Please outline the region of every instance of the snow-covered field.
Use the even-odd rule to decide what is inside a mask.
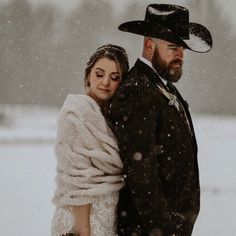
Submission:
[[[56,118],[58,110],[56,108],[38,107],[6,106],[0,106],[0,211],[0,235],[17,236],[27,235],[42,236],[49,236],[52,215],[54,210],[51,200],[55,186],[54,187],[55,166],[56,164],[53,150],[54,146],[56,131]],[[236,158],[235,154],[236,142],[236,117],[207,116],[194,114],[193,116],[199,147],[199,164],[202,190],[201,211],[194,229],[193,236],[231,236],[236,235]]]

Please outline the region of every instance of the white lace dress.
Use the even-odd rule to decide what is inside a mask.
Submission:
[[[51,232],[52,236],[59,236],[63,234],[75,231],[75,221],[69,206],[91,204],[90,215],[91,236],[115,236],[116,224],[116,209],[118,201],[118,193],[124,184],[122,173],[123,164],[120,159],[117,142],[113,133],[110,129],[97,103],[91,98],[87,96],[77,95],[69,95],[64,104],[58,116],[58,128],[56,146],[55,150],[57,161],[56,190],[52,201],[56,206],[56,210],[52,222],[52,227]]]
[[[118,200],[118,193],[111,195],[101,196],[98,200],[91,204],[90,218],[91,232],[90,236],[115,236],[117,235],[115,231],[116,225],[116,208]],[[74,218],[72,214],[68,208],[57,207],[53,217],[51,233],[52,236],[59,236],[67,232],[75,232]]]

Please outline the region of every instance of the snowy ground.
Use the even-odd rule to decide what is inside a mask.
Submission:
[[[0,235],[17,236],[27,235],[42,236],[49,236],[52,215],[55,207],[51,204],[51,199],[54,190],[55,160],[53,149],[56,131],[56,122],[57,109],[48,108],[11,106],[0,106],[0,184],[1,188],[0,195],[0,207],[1,211],[0,218]],[[235,169],[236,161],[235,155],[236,139],[236,117],[202,116],[204,115],[193,115],[199,146],[199,162],[202,190],[201,211],[194,230],[193,236],[231,236],[236,234],[236,173]]]

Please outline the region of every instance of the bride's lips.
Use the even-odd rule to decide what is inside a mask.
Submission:
[[[109,91],[109,89],[99,88],[100,91],[108,93]]]

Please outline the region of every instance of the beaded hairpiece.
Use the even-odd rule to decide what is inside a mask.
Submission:
[[[121,53],[127,58],[128,58],[128,57],[125,51],[122,50],[118,48],[111,45],[112,46],[108,45],[103,46],[99,47],[96,51],[97,52],[104,50],[112,50],[117,51]]]
[[[100,52],[105,52],[103,53],[107,52],[112,53],[111,51],[113,51],[113,53],[119,53],[119,55],[123,57],[124,61],[123,59],[122,62],[123,60],[129,69],[129,66],[128,57],[125,50],[122,47],[118,48],[120,47],[115,45],[109,44],[101,46],[98,48],[97,49],[93,55],[92,53],[92,55],[87,63],[87,67],[88,67],[96,60],[100,57]]]

